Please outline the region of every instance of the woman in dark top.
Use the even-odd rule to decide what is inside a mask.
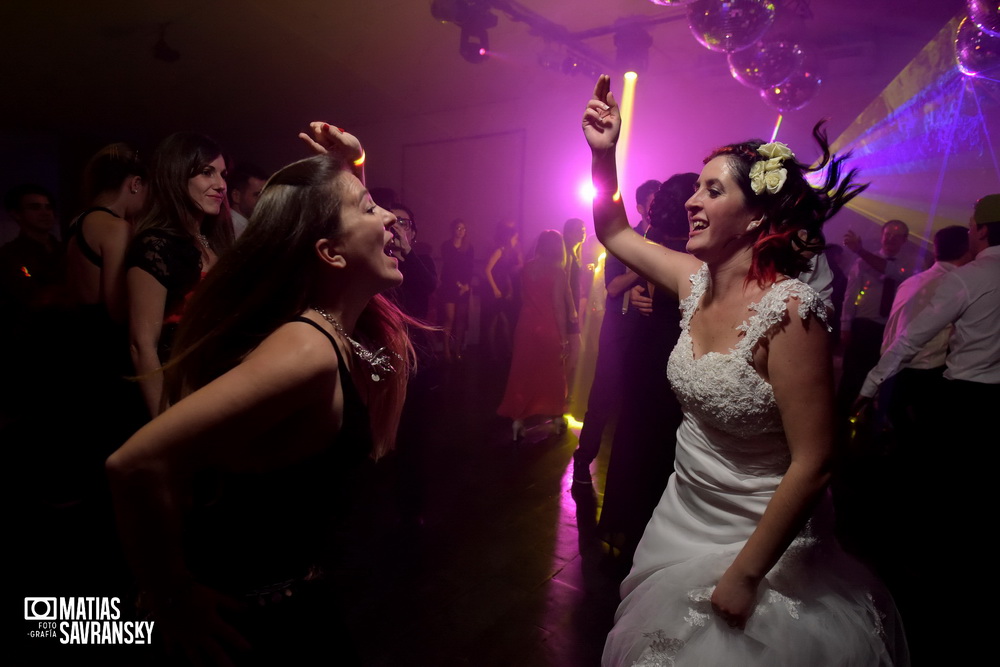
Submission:
[[[125,143],[115,143],[102,148],[89,161],[83,174],[83,194],[89,206],[70,223],[67,244],[67,287],[75,320],[73,337],[66,349],[70,358],[67,374],[71,381],[65,384],[72,394],[65,400],[68,409],[78,416],[73,427],[89,434],[88,442],[102,447],[97,466],[136,429],[135,415],[142,411],[135,385],[124,378],[132,374],[127,338],[127,302],[125,284],[125,259],[133,222],[143,209],[148,189],[147,172],[134,149]]]
[[[300,135],[316,150],[329,152],[282,168],[267,182],[246,232],[195,292],[176,340],[175,355],[165,370],[165,389],[172,405],[107,460],[121,534],[142,593],[141,600],[169,640],[177,641],[187,660],[220,663],[247,652],[254,664],[311,664],[343,658],[344,624],[331,618],[336,605],[323,576],[335,513],[345,511],[337,495],[354,464],[386,453],[392,447],[413,356],[405,328],[410,321],[380,293],[401,282],[396,259],[386,252],[397,217],[374,204],[361,179],[363,152],[355,137],[322,123],[313,123],[313,136]]]
[[[629,571],[635,549],[673,471],[675,440],[674,436],[683,418],[681,407],[671,388],[664,369],[681,331],[680,304],[675,294],[644,283],[645,292],[653,298],[652,313],[634,314],[629,344],[622,354],[625,375],[628,379],[623,388],[622,407],[614,435],[607,473],[599,525],[600,535],[610,546],[609,554],[623,577]],[[699,175],[688,173],[674,175],[660,186],[650,204],[650,225],[645,234],[646,240],[685,253],[689,226],[684,205],[693,191]]]
[[[157,149],[153,162],[149,208],[138,225],[126,257],[130,350],[144,400],[151,416],[156,416],[162,409],[162,376],[154,372],[168,359],[174,330],[179,322],[186,298],[217,259],[233,242],[233,231],[229,211],[226,205],[225,161],[220,147],[207,137],[192,133],[176,133],[166,138]]]
[[[451,225],[452,237],[444,242],[441,247],[442,260],[441,283],[438,291],[444,308],[444,354],[447,361],[460,359],[468,324],[471,283],[473,272],[473,248],[467,237],[466,223],[460,219],[455,219]]]
[[[502,222],[498,226],[495,236],[496,247],[487,261],[485,269],[486,284],[483,290],[482,306],[484,327],[484,336],[489,354],[495,359],[509,359],[512,352],[514,330],[520,305],[519,292],[517,285],[519,274],[524,265],[524,259],[519,240],[519,233],[513,222],[509,224]]]
[[[76,303],[87,306],[100,305],[115,322],[124,322],[126,317],[125,274],[124,263],[127,245],[131,236],[131,225],[144,207],[148,188],[147,172],[134,149],[125,143],[116,143],[104,147],[90,159],[84,173],[84,196],[89,206],[70,224],[67,248],[67,266],[68,286]]]

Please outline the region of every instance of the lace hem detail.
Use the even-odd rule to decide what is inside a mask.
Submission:
[[[639,660],[633,663],[633,667],[673,667],[675,663],[675,657],[685,643],[683,640],[668,637],[661,629],[651,633],[645,633],[643,636],[651,641]]]

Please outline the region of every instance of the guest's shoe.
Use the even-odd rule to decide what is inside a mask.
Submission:
[[[512,429],[513,441],[517,442],[524,438],[525,428],[523,420],[515,419],[512,424]]]
[[[550,422],[554,429],[554,431],[557,435],[561,435],[565,434],[568,426],[565,416],[560,415],[553,417],[551,422]]]

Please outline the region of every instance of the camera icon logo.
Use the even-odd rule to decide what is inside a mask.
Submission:
[[[24,619],[30,621],[50,621],[57,620],[57,601],[55,597],[24,597]]]

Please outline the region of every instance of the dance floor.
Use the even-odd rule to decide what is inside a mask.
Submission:
[[[561,436],[542,424],[529,432],[522,443],[511,443],[510,422],[494,415],[503,391],[505,372],[468,355],[458,363],[430,373],[411,400],[418,418],[403,427],[417,432],[419,444],[397,458],[375,466],[363,486],[349,532],[357,539],[347,555],[343,581],[352,593],[351,623],[367,665],[585,667],[599,664],[604,639],[611,626],[617,598],[618,575],[596,533],[595,518],[600,502],[608,451],[595,462],[595,486],[582,492],[571,490],[571,456],[578,440],[572,429]]]

